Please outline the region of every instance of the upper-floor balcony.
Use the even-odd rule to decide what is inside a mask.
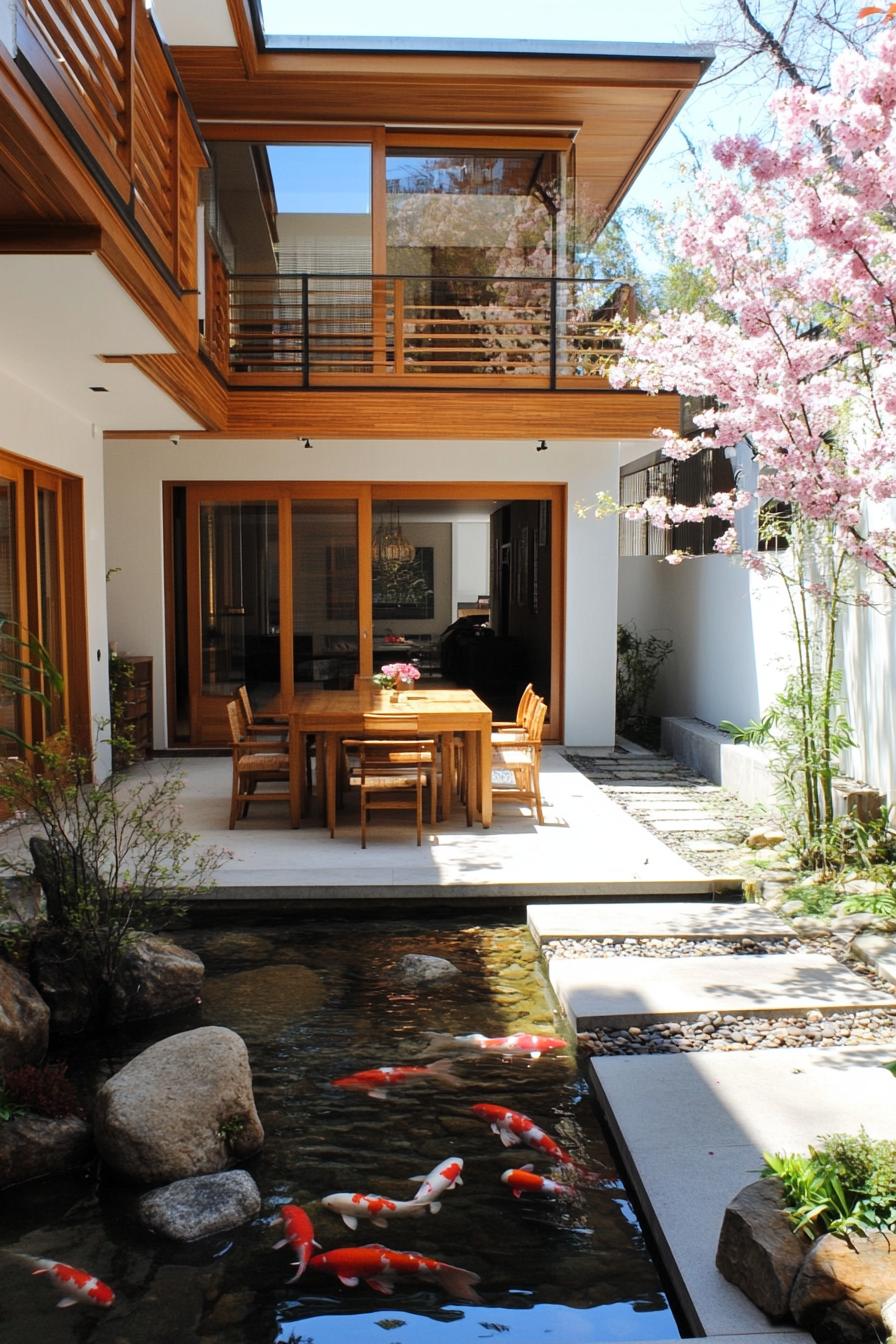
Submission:
[[[606,367],[618,347],[620,319],[632,316],[633,293],[626,281],[522,276],[347,275],[336,273],[227,274],[215,252],[210,253],[206,349],[230,385],[275,388],[375,387],[464,388],[511,386],[515,388],[593,390],[605,384]]]

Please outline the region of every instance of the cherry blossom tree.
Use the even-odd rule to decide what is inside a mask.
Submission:
[[[729,554],[739,549],[735,517],[741,509],[756,508],[790,542],[787,554],[746,549],[742,558],[756,572],[775,573],[785,585],[794,622],[797,688],[804,734],[801,755],[806,773],[804,829],[815,849],[832,819],[831,781],[844,740],[837,709],[836,634],[844,602],[868,603],[873,583],[896,584],[896,529],[892,525],[892,503],[896,498],[896,25],[884,29],[869,53],[847,49],[834,63],[826,92],[799,83],[776,94],[771,104],[777,130],[772,145],[741,136],[724,140],[713,149],[717,169],[703,175],[675,232],[676,253],[705,279],[707,298],[692,311],[655,312],[625,333],[622,356],[610,373],[612,384],[703,398],[711,408],[697,416],[697,436],[683,438],[676,427],[659,428],[664,453],[673,458],[748,444],[758,473],[755,489],[732,491],[686,511],[668,499],[652,498],[625,513],[661,526],[717,516],[730,524],[715,548]]]

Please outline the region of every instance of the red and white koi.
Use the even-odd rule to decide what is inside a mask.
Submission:
[[[369,1096],[382,1099],[388,1095],[388,1089],[401,1085],[426,1081],[438,1081],[459,1088],[464,1084],[452,1071],[452,1060],[440,1059],[427,1066],[388,1066],[362,1071],[332,1081],[333,1086],[366,1092]]]
[[[429,1204],[433,1212],[437,1212],[442,1205],[438,1202],[440,1196],[447,1191],[453,1190],[457,1186],[463,1184],[461,1175],[464,1164],[462,1158],[453,1156],[443,1160],[427,1175],[413,1176],[408,1180],[422,1182],[414,1197],[414,1202],[424,1202]]]
[[[274,1244],[274,1250],[289,1245],[298,1258],[293,1263],[296,1269],[295,1275],[286,1282],[292,1283],[301,1278],[313,1254],[313,1248],[320,1248],[320,1244],[314,1239],[312,1223],[307,1214],[296,1205],[286,1204],[281,1207],[280,1216],[285,1236]]]
[[[494,1104],[483,1103],[471,1106],[471,1112],[478,1118],[486,1121],[505,1147],[524,1145],[551,1158],[556,1162],[567,1165],[576,1165],[571,1155],[527,1116]]]
[[[32,1266],[32,1274],[36,1276],[47,1275],[63,1294],[56,1307],[65,1308],[81,1303],[106,1308],[111,1307],[115,1300],[115,1294],[111,1288],[91,1273],[60,1262],[15,1252],[16,1256]]]
[[[520,1198],[523,1193],[554,1195],[564,1197],[574,1197],[576,1193],[573,1188],[537,1174],[531,1164],[505,1170],[500,1179],[509,1187],[515,1198]]]
[[[360,1247],[339,1248],[313,1257],[308,1268],[337,1276],[342,1285],[354,1287],[363,1282],[375,1291],[385,1295],[392,1295],[397,1277],[415,1277],[437,1283],[452,1298],[474,1303],[482,1301],[473,1286],[479,1282],[479,1276],[472,1272],[416,1253],[396,1252],[377,1243]]]
[[[437,1033],[430,1033],[430,1048],[449,1049],[453,1047],[465,1050],[490,1052],[508,1057],[526,1055],[535,1060],[543,1055],[566,1049],[568,1044],[564,1039],[521,1032],[506,1036],[489,1037],[480,1033],[458,1036],[449,1036]]]
[[[353,1230],[357,1228],[359,1219],[369,1219],[375,1226],[385,1228],[392,1218],[425,1216],[427,1212],[437,1213],[442,1205],[411,1200],[407,1201],[393,1200],[374,1194],[341,1192],[325,1196],[321,1202],[324,1208],[342,1217],[344,1223]]]

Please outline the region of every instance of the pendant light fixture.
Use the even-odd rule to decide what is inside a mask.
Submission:
[[[373,539],[372,550],[374,564],[385,564],[408,563],[414,559],[417,549],[403,535],[400,524],[400,514],[397,503],[391,502],[388,507],[388,516],[382,514]]]

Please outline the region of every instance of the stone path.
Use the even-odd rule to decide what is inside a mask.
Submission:
[[[581,1042],[598,1056],[589,1063],[593,1089],[694,1335],[812,1344],[792,1324],[778,1327],[715,1270],[715,1251],[724,1208],[734,1195],[758,1176],[764,1151],[804,1150],[826,1133],[865,1126],[873,1137],[892,1137],[896,1080],[881,1066],[896,1057],[896,999],[883,980],[861,976],[830,954],[804,951],[789,925],[763,908],[712,902],[707,904],[533,906],[528,911],[530,929],[543,951],[550,949],[548,976],[573,1026],[594,1028]],[[580,953],[589,940],[617,946],[622,955],[564,956],[564,945]],[[772,950],[760,955],[730,955],[731,949],[752,943]],[[717,955],[687,956],[686,948],[715,942]],[[637,953],[649,943],[650,960]]]
[[[768,819],[756,809],[749,809],[743,801],[668,756],[638,748],[628,750],[619,747],[612,753],[567,752],[567,758],[599,789],[676,852],[707,875],[741,876],[752,871],[753,852],[742,845],[746,835]]]

